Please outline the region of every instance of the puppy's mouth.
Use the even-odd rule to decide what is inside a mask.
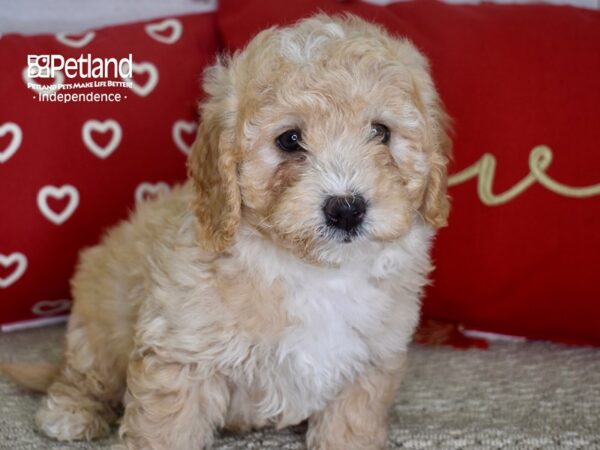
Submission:
[[[319,230],[319,235],[325,240],[331,242],[335,242],[343,244],[349,244],[356,241],[361,240],[366,237],[366,232],[362,226],[349,230],[341,230],[334,227],[328,224],[324,224]]]
[[[362,237],[363,237],[364,233],[362,230],[362,227],[359,228],[351,231],[338,233],[342,235],[338,238],[341,243],[347,244],[357,240]]]

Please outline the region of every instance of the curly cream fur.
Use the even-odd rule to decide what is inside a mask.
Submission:
[[[266,426],[282,427],[309,419],[308,446],[311,450],[381,449],[385,447],[387,412],[397,389],[406,349],[418,319],[420,298],[430,270],[429,250],[435,227],[445,225],[448,209],[445,172],[450,144],[445,131],[447,120],[429,74],[426,60],[411,44],[357,18],[320,15],[287,28],[273,28],[260,33],[245,50],[219,62],[205,73],[206,102],[202,106],[202,122],[189,162],[190,181],[155,200],[141,204],[131,218],[109,231],[100,244],[83,252],[73,281],[74,310],[68,326],[65,361],[36,418],[42,432],[61,440],[90,439],[104,435],[117,418],[121,401],[126,408],[120,427],[123,448],[185,450],[208,448],[218,428],[245,430]],[[349,243],[325,225],[321,206],[328,195],[353,195],[360,193],[369,201],[362,230]],[[294,126],[302,130],[304,153],[284,154],[274,143],[277,135]],[[370,137],[371,123],[385,123],[392,132],[388,146]]]

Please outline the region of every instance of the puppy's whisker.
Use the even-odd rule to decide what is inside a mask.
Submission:
[[[420,209],[414,207],[409,210],[416,216],[420,218],[419,219],[423,222],[426,222],[426,219]]]

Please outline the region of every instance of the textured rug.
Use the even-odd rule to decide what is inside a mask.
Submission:
[[[555,449],[584,450],[600,449],[600,349],[569,347],[537,342],[492,344],[488,350],[459,350],[443,347],[412,346],[406,374],[391,417],[389,444],[390,449],[500,449],[513,450],[530,449],[551,450]],[[115,438],[92,443],[63,444],[52,441],[39,434],[35,429],[33,418],[40,397],[25,392],[0,377],[0,449],[20,450],[109,449]],[[0,360],[44,360],[56,358],[60,354],[64,330],[61,326],[43,329],[0,335]],[[277,432],[271,430],[242,435],[226,435],[219,438],[214,447],[218,450],[265,449],[304,449],[304,428],[297,427]]]

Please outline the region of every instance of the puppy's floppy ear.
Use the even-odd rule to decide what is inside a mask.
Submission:
[[[447,220],[450,210],[450,201],[447,192],[447,167],[451,153],[452,143],[448,133],[450,121],[443,108],[436,94],[436,101],[429,113],[430,122],[428,139],[429,141],[430,167],[429,176],[426,189],[421,207],[420,212],[426,221],[437,228],[443,227],[447,225]]]
[[[415,104],[416,103],[424,118],[423,143],[423,151],[428,155],[429,165],[429,173],[423,198],[419,211],[426,222],[437,228],[446,226],[450,208],[450,202],[447,192],[447,165],[451,157],[452,143],[449,134],[451,127],[451,120],[445,111],[430,74],[429,64],[425,57],[421,54],[411,45],[412,53],[412,72]]]
[[[204,89],[208,97],[201,107],[201,121],[198,131],[197,137],[188,160],[188,172],[195,188],[195,211],[198,221],[198,232],[199,242],[205,251],[223,252],[232,244],[241,219],[241,195],[238,183],[237,167],[241,160],[241,151],[235,147],[234,136],[236,103],[230,69],[221,60],[204,72]]]

